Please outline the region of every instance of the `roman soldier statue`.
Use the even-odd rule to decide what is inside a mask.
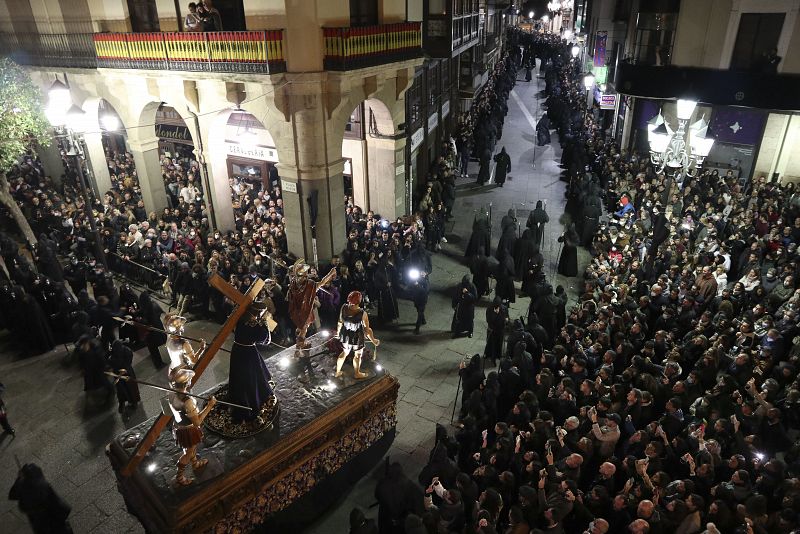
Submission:
[[[183,486],[191,484],[192,480],[183,474],[186,468],[190,463],[193,471],[196,475],[207,465],[208,460],[199,458],[196,451],[197,447],[203,440],[203,433],[201,427],[204,419],[216,404],[216,397],[211,397],[202,411],[199,412],[195,399],[188,395],[192,379],[195,373],[189,369],[177,369],[173,374],[171,385],[177,391],[169,393],[168,404],[173,417],[173,435],[177,445],[184,451],[177,463],[176,483]]]

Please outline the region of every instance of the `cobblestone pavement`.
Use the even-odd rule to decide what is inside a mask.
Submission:
[[[454,220],[448,226],[442,252],[434,255],[430,297],[426,314],[428,322],[419,336],[412,335],[416,314],[410,301],[400,301],[400,323],[376,332],[382,343],[377,355],[387,370],[399,378],[398,433],[390,452],[392,461],[399,461],[414,480],[426,461],[433,442],[435,422],[449,423],[456,395],[459,361],[483,350],[485,343],[485,309],[489,301],[486,297],[477,306],[474,338],[451,339],[449,328],[452,315],[450,291],[467,271],[462,253],[470,232],[475,211],[492,203],[493,245],[498,241],[500,217],[515,207],[522,225],[538,199],[546,200],[551,223],[546,226],[543,250],[548,277],[574,295],[576,279],[553,278],[562,226],[558,221],[564,206],[564,183],[559,180],[560,149],[554,136],[554,145],[535,147],[534,125],[543,112],[537,93],[545,86],[541,77],[530,82],[519,81],[511,96],[503,136],[496,149],[505,146],[512,159],[512,171],[503,189],[491,184],[478,188],[474,182],[478,165],[471,163],[472,178],[459,180]],[[121,418],[113,400],[105,406],[102,398],[86,397],[77,363],[65,362],[66,346],[41,356],[24,359],[14,352],[7,339],[0,336],[0,381],[5,382],[9,419],[18,432],[15,438],[0,435],[0,495],[5,495],[15,478],[18,462],[38,462],[54,487],[72,507],[71,522],[76,533],[109,533],[142,532],[141,526],[126,510],[103,449],[113,436],[159,412],[159,391],[141,387],[143,401],[135,412]],[[353,506],[369,507],[373,502],[374,476],[367,476],[341,497],[339,502],[305,531],[316,534],[346,532],[349,512]],[[25,518],[12,502],[0,498],[0,530],[7,533],[30,532]],[[134,355],[137,377],[166,385],[165,373],[155,370],[144,349]],[[220,353],[199,382],[201,390],[227,378],[228,355]],[[187,327],[189,335],[211,339],[219,325],[198,320]],[[520,297],[511,308],[511,318],[525,314],[530,300]],[[585,253],[579,250],[579,263],[586,260]],[[375,508],[367,514],[377,516]]]

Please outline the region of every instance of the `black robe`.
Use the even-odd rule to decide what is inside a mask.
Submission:
[[[35,464],[26,464],[20,469],[20,473],[9,492],[9,500],[18,501],[19,508],[28,518],[31,528],[35,534],[71,534],[72,530],[67,519],[71,510],[70,506],[58,495],[44,477],[41,469]]]
[[[530,229],[526,229],[521,237],[516,240],[514,246],[514,269],[517,278],[524,278],[530,259],[538,250],[532,231]]]
[[[490,228],[488,220],[484,218],[476,218],[473,224],[472,232],[465,253],[465,257],[471,257],[479,253],[489,256],[490,250]]]
[[[20,304],[19,310],[20,314],[20,322],[21,328],[19,332],[23,341],[32,354],[41,354],[52,350],[55,346],[56,341],[48,320],[36,299],[32,296],[28,294],[21,294],[18,300]]]
[[[545,224],[549,222],[549,217],[544,208],[542,201],[537,201],[536,208],[531,213],[528,218],[526,225],[531,231],[534,243],[541,247],[544,234]]]
[[[502,186],[506,180],[506,176],[511,170],[511,160],[509,155],[503,150],[493,158],[496,163],[495,174],[495,184]]]
[[[574,277],[578,275],[577,254],[578,237],[573,228],[563,234],[558,240],[564,244],[562,248],[558,264],[558,273],[567,277]]]
[[[489,276],[490,274],[489,259],[482,254],[477,254],[470,260],[470,271],[472,275],[477,292],[478,298],[489,293]]]
[[[136,376],[133,366],[133,353],[130,348],[125,345],[122,340],[116,340],[113,344],[111,353],[108,362],[114,373],[129,377],[135,380]],[[117,399],[120,405],[126,402],[136,405],[140,400],[140,394],[138,386],[136,382],[121,380],[117,380],[115,385],[116,389]]]
[[[458,286],[452,300],[452,306],[455,310],[451,324],[451,332],[456,335],[466,332],[472,334],[474,327],[474,319],[475,303],[477,299],[477,289],[468,279],[463,281]]]
[[[503,300],[513,303],[515,300],[515,294],[516,292],[513,280],[514,276],[514,266],[512,257],[506,253],[500,261],[495,272],[496,282],[495,295]]]

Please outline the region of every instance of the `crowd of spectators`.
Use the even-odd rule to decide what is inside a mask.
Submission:
[[[582,242],[592,253],[577,303],[568,311],[539,319],[545,324],[513,322],[498,369],[487,372],[478,354],[461,364],[462,401],[455,436],[438,426],[429,462],[414,482],[394,463],[375,491],[380,505],[379,532],[410,534],[456,532],[648,533],[755,533],[794,532],[800,527],[800,442],[796,442],[800,393],[797,343],[800,296],[797,282],[800,196],[792,184],[780,184],[759,177],[744,185],[730,174],[702,168],[681,179],[660,174],[646,158],[623,152],[582,108],[584,91],[566,44],[553,35],[511,34],[510,44],[527,46],[541,60],[547,78],[548,113],[564,149],[562,162],[568,182],[568,209]],[[544,297],[533,289],[532,308]]]

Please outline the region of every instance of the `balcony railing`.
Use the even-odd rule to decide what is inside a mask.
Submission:
[[[94,68],[98,66],[91,33],[61,34],[9,33],[2,32],[0,36],[0,55],[8,56],[16,62],[23,65],[55,67]]]
[[[150,33],[94,33],[94,44],[97,60],[97,67],[113,68],[152,69],[214,72],[249,72],[266,74],[285,71],[286,67],[283,49],[283,30],[268,30],[262,31],[183,33],[170,32]]]
[[[410,22],[363,27],[323,28],[325,48],[324,66],[325,70],[349,70],[373,66],[422,56],[422,37],[421,24],[417,22]]]
[[[479,26],[480,16],[476,13],[469,13],[462,15],[454,15],[452,18],[452,24],[451,28],[452,34],[452,49],[456,50],[463,45],[470,44],[478,38],[479,34]]]

